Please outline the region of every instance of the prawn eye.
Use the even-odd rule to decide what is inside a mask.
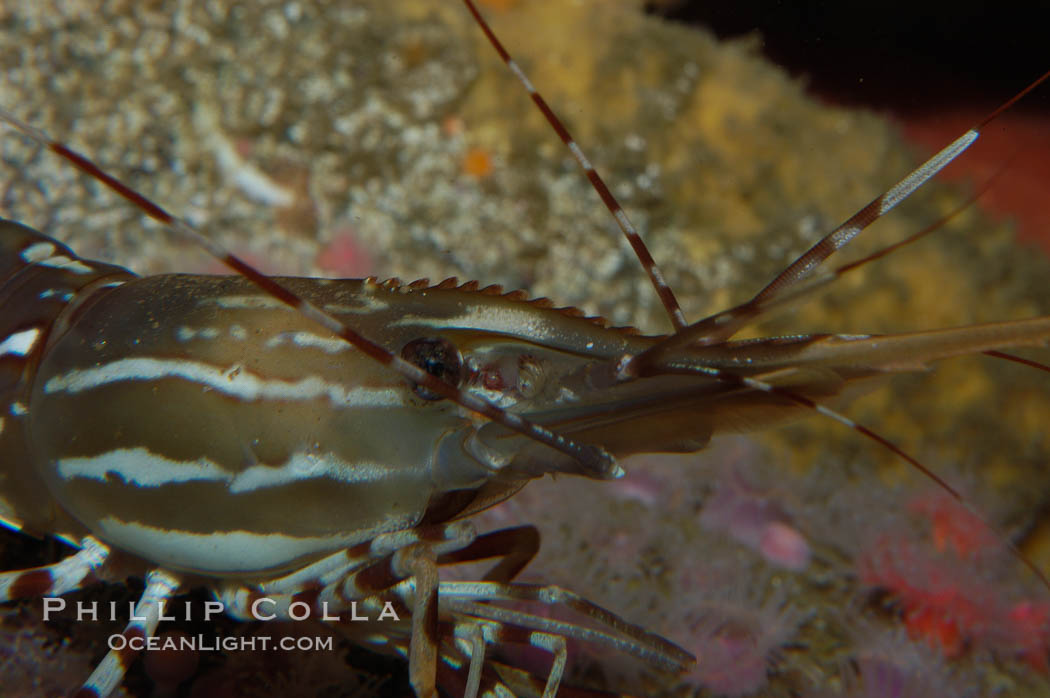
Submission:
[[[457,347],[446,338],[421,338],[410,341],[401,348],[400,357],[417,366],[442,381],[456,387],[460,385],[463,373],[463,361]],[[438,400],[444,397],[416,383],[414,390],[419,397],[431,401]]]

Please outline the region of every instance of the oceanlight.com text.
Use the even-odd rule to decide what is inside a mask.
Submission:
[[[110,650],[122,651],[129,649],[136,652],[149,651],[173,651],[178,650],[234,652],[239,651],[263,651],[274,649],[289,651],[330,651],[334,648],[333,638],[329,636],[284,636],[276,638],[261,635],[248,637],[227,636],[223,637],[172,635],[144,637],[140,636],[128,636],[118,633],[109,636],[107,643]]]

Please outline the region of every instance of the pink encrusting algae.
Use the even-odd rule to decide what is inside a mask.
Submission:
[[[335,231],[332,238],[321,249],[318,253],[315,261],[318,267],[325,273],[337,278],[363,278],[370,275],[374,272],[374,263],[365,245],[362,244],[352,227],[348,227]]]
[[[1050,639],[1050,603],[1030,598],[1004,581],[1004,569],[1010,569],[1008,552],[979,516],[943,492],[921,494],[913,499],[908,509],[918,516],[918,531],[889,530],[861,549],[857,559],[860,582],[868,588],[885,590],[899,609],[901,620],[912,637],[925,642],[951,660],[967,653],[989,652],[998,656],[1021,658],[1034,668],[1046,674]]]
[[[1001,549],[1001,544],[987,524],[973,511],[943,491],[937,490],[914,497],[907,506],[908,510],[928,519],[931,527],[930,533],[935,547],[941,551],[950,550],[960,557]]]
[[[681,679],[688,685],[715,695],[744,696],[763,691],[779,668],[782,648],[793,643],[811,612],[795,602],[794,572],[757,545],[741,547],[738,541],[756,532],[755,517],[747,512],[711,528],[702,522],[707,510],[726,500],[777,514],[758,518],[760,529],[783,525],[790,529],[790,504],[769,483],[772,472],[760,448],[745,439],[729,438],[716,440],[704,456],[649,455],[630,459],[625,465],[629,475],[597,493],[584,482],[571,479],[535,482],[511,500],[479,516],[479,527],[483,530],[529,521],[539,524],[545,538],[538,558],[522,574],[525,581],[557,584],[570,588],[587,588],[596,602],[628,608],[651,629],[677,641],[700,659],[695,669]],[[577,665],[587,656],[606,673],[611,685],[648,695],[644,668],[616,658],[611,651],[576,645]],[[544,530],[542,519],[534,512],[539,508],[575,507],[579,514],[572,529]],[[747,470],[747,487],[741,489],[741,473]]]
[[[1004,611],[994,585],[974,575],[977,571],[970,561],[944,554],[931,557],[929,547],[915,541],[885,535],[862,552],[858,564],[861,582],[869,587],[887,590],[901,607],[902,620],[914,638],[922,638],[949,657],[957,657],[971,644],[990,636]]]
[[[699,519],[701,525],[708,530],[725,532],[733,539],[759,553],[770,563],[795,571],[801,571],[810,563],[811,551],[805,537],[793,525],[790,515],[785,511],[775,491],[764,491],[753,485],[742,467],[727,467],[713,495],[705,503]]]
[[[1014,603],[1007,609],[1006,635],[1017,647],[1021,658],[1037,671],[1044,675],[1050,674],[1050,602],[1044,601],[1021,600]]]
[[[723,591],[723,597],[709,596],[707,602],[689,609],[684,616],[690,631],[691,641],[687,646],[698,658],[697,667],[685,677],[720,696],[750,696],[767,685],[769,672],[774,670],[781,656],[781,648],[793,639],[805,618],[804,613],[776,594],[763,601],[739,597],[739,593]]]
[[[137,184],[177,212],[211,211],[254,261],[278,259],[277,250],[295,250],[310,222],[309,207],[292,208],[278,221],[215,168],[212,147],[182,114],[222,107],[221,134],[255,134],[259,123],[292,161],[310,162],[313,193],[329,246],[270,270],[313,274],[312,264],[348,277],[363,248],[385,275],[475,278],[530,290],[652,332],[655,302],[638,284],[605,213],[544,126],[539,146],[512,100],[526,98],[496,61],[489,81],[465,38],[474,28],[441,33],[446,19],[425,1],[425,22],[393,16],[411,3],[362,2],[321,22],[329,3],[295,2],[309,21],[284,23],[287,39],[260,41],[284,3],[247,3],[241,12],[208,12],[224,3],[190,4],[193,36],[161,28],[170,49],[150,51],[152,13],[84,5],[85,22],[63,19],[63,3],[39,4],[46,22],[10,23],[27,40],[0,57],[5,94],[54,135],[70,133],[68,109],[75,109],[77,144],[113,163],[170,163]],[[1022,592],[1016,569],[997,578],[956,565],[971,597],[997,600],[994,620],[964,603],[965,593],[943,602],[930,577],[975,543],[968,524],[942,513],[939,534],[926,535],[898,522],[923,513],[873,478],[855,433],[846,431],[839,442],[808,432],[791,443],[816,470],[808,483],[791,477],[784,441],[769,449],[734,437],[672,464],[644,456],[627,465],[628,478],[604,485],[566,479],[536,483],[478,524],[482,530],[531,521],[546,526],[541,554],[524,579],[564,585],[693,650],[701,661],[687,691],[797,694],[854,658],[865,672],[865,696],[964,695],[932,679],[952,670],[985,687],[990,670],[972,660],[989,652],[1045,669],[1049,609],[1042,595]],[[717,309],[767,279],[818,234],[906,170],[906,160],[874,117],[808,107],[800,87],[760,66],[743,43],[717,47],[703,33],[679,31],[613,11],[610,3],[519,2],[539,9],[542,32],[514,19],[501,31],[517,51],[537,46],[529,70],[550,99],[574,105],[574,130],[645,231],[673,286],[694,313]],[[931,328],[996,317],[1045,304],[1045,263],[1014,249],[1005,230],[966,221],[885,265],[865,269],[865,284],[844,284],[793,317],[803,325],[831,331],[890,331],[922,316]],[[895,387],[872,427],[910,447],[945,444],[939,425],[977,416],[1023,406],[1025,391],[1045,396],[1045,385],[993,363],[971,362],[966,379],[923,400]],[[29,155],[4,195],[13,202],[4,214],[35,224],[48,215],[75,222],[77,252],[87,255],[108,240],[145,241],[135,213],[115,224],[81,195],[86,188],[65,170],[50,175],[47,159]],[[847,608],[888,632],[905,635],[896,616],[868,607],[853,609],[876,586],[917,607],[910,625],[937,638],[963,637],[951,658],[923,632],[899,648],[916,656],[916,666],[868,651]],[[1040,433],[1000,414],[980,421],[987,438],[975,447],[1041,460]],[[271,655],[237,654],[222,671],[196,679],[202,695],[216,695],[274,669]],[[838,528],[823,513],[829,498],[814,483],[847,466],[856,480],[843,498],[857,525]],[[481,139],[500,165],[482,179],[463,174],[463,123],[475,134],[512,134]],[[919,230],[947,196],[933,186],[934,199],[880,223],[882,242]],[[118,248],[115,262],[171,258],[185,272],[184,254],[159,254]],[[892,531],[885,558],[875,558],[862,530]],[[877,580],[858,590],[854,557],[867,555]],[[184,79],[211,76],[221,57],[233,55],[228,80]],[[254,137],[240,155],[264,163],[265,139]],[[299,674],[322,676],[309,658],[290,657]],[[114,103],[129,127],[123,139],[113,139]],[[98,30],[131,26],[132,34],[99,42]],[[742,668],[739,676],[719,676],[719,657]],[[571,36],[583,59],[560,53],[563,36]],[[318,48],[320,58],[303,51],[274,51],[277,44]],[[906,564],[934,556],[924,578]],[[600,668],[612,674],[622,661],[610,652]],[[354,78],[354,88],[338,84],[335,66]],[[260,100],[258,71],[276,101]],[[144,157],[138,148],[160,143],[166,150]],[[905,420],[920,434],[894,433]],[[173,79],[141,82],[142,72]],[[665,695],[667,681],[643,695]],[[156,53],[156,66],[136,63]],[[661,73],[664,87],[645,84]]]
[[[950,696],[954,698],[974,698],[980,694],[978,688],[956,672],[944,657],[924,643],[914,641],[900,628],[885,628],[873,623],[861,622],[851,633],[855,649],[854,654],[843,668],[841,686],[834,690],[821,689],[811,694],[806,694],[808,698],[930,698],[937,696]]]
[[[787,659],[813,641],[815,627],[838,627],[853,640],[839,646],[838,684],[811,683],[796,673],[786,680],[831,695],[902,698],[936,695],[983,695],[994,675],[988,660],[1023,663],[1045,673],[1050,636],[1050,607],[1017,571],[1014,558],[978,514],[930,485],[873,488],[843,472],[823,471],[793,477],[765,449],[744,438],[715,439],[705,454],[689,456],[641,456],[624,463],[629,475],[598,493],[571,479],[536,483],[510,501],[479,517],[482,530],[528,521],[543,524],[538,511],[571,507],[578,513],[572,526],[545,530],[540,557],[525,570],[524,579],[590,589],[595,600],[631,610],[652,629],[676,640],[698,657],[698,665],[683,681],[714,696],[767,695],[774,678],[794,671]],[[592,657],[616,686],[646,686],[636,669],[594,648],[578,647],[576,657]],[[805,554],[772,554],[766,544],[781,526]],[[820,605],[811,585],[840,589],[846,610]]]

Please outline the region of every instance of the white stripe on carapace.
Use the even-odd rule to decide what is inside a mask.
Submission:
[[[47,242],[37,242],[24,249],[21,254],[21,258],[26,262],[31,264],[36,263],[49,258],[53,256],[56,250],[55,245]]]
[[[91,273],[94,269],[80,261],[64,255],[56,255],[36,262],[41,265],[64,270],[74,273],[81,274]]]
[[[10,355],[25,356],[29,354],[42,332],[38,327],[25,330],[17,332],[10,335],[0,343],[0,356]]]
[[[92,457],[70,457],[57,459],[58,474],[65,480],[77,478],[105,481],[115,476],[136,487],[155,487],[190,482],[214,482],[225,483],[232,494],[242,494],[264,488],[281,486],[289,483],[323,478],[346,483],[380,481],[390,476],[391,469],[377,463],[350,463],[329,454],[294,452],[285,464],[277,466],[254,465],[240,472],[231,472],[208,458],[202,457],[192,461],[171,460],[141,447],[116,449]]]
[[[212,298],[202,298],[197,305],[202,306],[214,305],[226,309],[269,309],[276,308],[288,310],[288,306],[281,301],[266,295],[246,295],[229,295]]]
[[[390,388],[349,387],[313,376],[294,381],[276,379],[266,380],[250,372],[242,366],[219,367],[207,363],[176,359],[157,359],[140,357],[113,361],[93,368],[78,369],[50,378],[44,386],[45,394],[82,392],[124,381],[140,381],[179,378],[246,401],[265,400],[302,402],[324,397],[335,407],[358,406],[381,407],[403,407],[403,400],[400,391]]]
[[[427,316],[418,314],[407,313],[390,322],[389,327],[430,327],[446,329],[468,328],[474,330],[486,330],[505,334],[510,326],[524,336],[528,336],[531,342],[539,342],[560,336],[546,321],[539,319],[532,307],[525,306],[491,307],[474,306],[475,309],[456,315]]]
[[[208,327],[196,328],[185,325],[181,325],[176,330],[176,339],[181,342],[185,342],[200,338],[203,340],[213,340],[218,338],[223,335],[224,330],[217,327]],[[228,327],[224,332],[231,338],[238,341],[243,341],[247,339],[249,335],[248,330],[241,325],[235,324]]]
[[[286,345],[292,345],[302,348],[316,348],[328,354],[333,354],[352,350],[353,346],[341,338],[333,336],[324,337],[305,331],[283,332],[272,337],[266,341],[264,346],[269,349]],[[188,326],[181,326],[176,329],[176,339],[181,342],[185,342],[197,339],[212,340],[219,338],[223,331],[215,327],[196,328]],[[228,331],[230,338],[241,341],[247,340],[249,336],[248,330],[241,325],[232,325]]]
[[[121,547],[150,551],[150,558],[166,566],[209,573],[239,573],[260,572],[284,566],[294,560],[320,552],[351,546],[375,534],[371,531],[328,536],[307,536],[301,537],[279,534],[265,534],[242,531],[219,531],[202,534],[151,526],[134,522],[125,522],[108,515],[98,522],[102,537],[108,540],[121,540]],[[392,528],[401,522],[391,521]],[[411,525],[413,521],[405,521],[404,525]]]
[[[116,449],[97,456],[59,458],[56,465],[59,474],[65,481],[77,478],[105,481],[110,476],[119,477],[129,484],[141,487],[155,487],[169,484],[196,481],[228,481],[234,478],[231,473],[207,458],[200,458],[194,461],[174,461],[155,454],[142,447],[125,449]]]
[[[68,290],[48,289],[42,292],[37,296],[41,300],[45,300],[52,297],[57,297],[64,302],[71,300],[74,294]],[[110,284],[105,285],[109,286]]]
[[[266,341],[264,346],[268,349],[290,344],[303,348],[315,348],[329,354],[333,354],[352,350],[353,346],[341,338],[333,336],[324,337],[305,331],[283,332],[272,337]]]
[[[323,311],[337,315],[342,314],[366,314],[385,310],[389,309],[390,303],[382,297],[373,293],[356,298],[359,302],[355,304],[339,303],[327,303],[322,306]],[[364,290],[368,291],[367,284]]]
[[[221,334],[221,329],[214,327],[195,328],[183,325],[176,328],[176,339],[181,342],[186,342],[198,338],[206,340],[210,340],[218,338]]]
[[[337,458],[332,453],[297,453],[293,453],[285,465],[278,467],[263,465],[255,465],[238,474],[230,484],[230,491],[235,494],[253,491],[257,489],[280,486],[290,483],[322,477],[343,482],[380,482],[390,478],[395,469],[387,467],[380,463],[366,462],[350,463]]]

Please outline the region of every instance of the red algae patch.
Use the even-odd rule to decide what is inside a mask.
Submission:
[[[957,658],[967,653],[988,652],[998,656],[1020,658],[1044,674],[1047,669],[1047,653],[1050,649],[1050,603],[1032,600],[1000,579],[1004,569],[1010,569],[1008,553],[979,517],[944,493],[916,496],[909,508],[923,521],[919,535],[893,531],[884,533],[862,549],[857,562],[860,579],[864,586],[886,590],[899,610],[902,621],[912,639],[924,642],[948,658]]]

